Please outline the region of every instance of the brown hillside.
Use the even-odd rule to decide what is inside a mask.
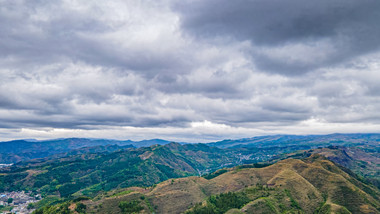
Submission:
[[[284,160],[264,168],[237,168],[216,177],[210,180],[200,177],[191,177],[168,180],[159,184],[154,188],[146,193],[130,193],[126,196],[113,198],[107,197],[97,202],[93,202],[98,208],[100,204],[111,204],[117,211],[117,205],[120,200],[131,200],[130,197],[140,200],[141,204],[144,208],[143,212],[149,212],[148,207],[150,207],[157,213],[182,213],[197,204],[201,203],[205,204],[208,197],[212,195],[229,192],[235,192],[259,185],[269,186],[273,188],[275,192],[287,191],[288,199],[281,199],[285,205],[290,203],[293,200],[297,205],[298,209],[305,213],[314,213],[317,209],[322,213],[347,213],[348,211],[352,213],[379,213],[380,204],[378,199],[380,195],[378,189],[367,185],[353,178],[334,164],[323,157],[318,155],[314,155],[304,160],[290,159]],[[257,213],[279,212],[280,208],[275,204],[279,201],[273,196],[267,196],[269,197],[254,199],[240,210],[232,209],[228,213],[251,213],[256,209]],[[94,211],[92,203],[89,203],[88,211]],[[145,200],[139,199],[144,194]],[[147,200],[150,205],[145,205]],[[268,204],[274,204],[269,207]]]

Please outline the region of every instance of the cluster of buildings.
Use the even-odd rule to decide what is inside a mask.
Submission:
[[[12,164],[0,164],[0,168],[3,168],[8,167],[14,165]]]
[[[0,212],[2,214],[14,213],[15,214],[28,214],[32,213],[35,209],[28,209],[28,205],[31,203],[35,203],[41,199],[41,195],[37,194],[32,196],[24,191],[16,191],[12,192],[6,192],[0,193],[0,206],[3,207],[9,207],[9,211],[4,211]]]

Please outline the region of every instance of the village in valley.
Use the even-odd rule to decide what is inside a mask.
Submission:
[[[12,192],[4,192],[0,193],[0,213],[3,214],[15,213],[16,214],[29,214],[33,212],[34,210],[33,206],[29,205],[30,204],[38,202],[41,199],[41,195],[37,194],[30,193],[23,191],[14,191]]]

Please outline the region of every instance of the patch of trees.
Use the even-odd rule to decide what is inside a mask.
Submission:
[[[119,203],[119,207],[121,210],[123,214],[133,213],[137,213],[142,210],[143,210],[143,207],[141,206],[139,201],[135,200],[131,201],[123,201]]]
[[[227,172],[229,171],[226,169],[221,169],[217,171],[216,172],[207,174],[203,176],[204,178],[209,180],[218,176]]]
[[[226,212],[231,209],[235,208],[239,209],[241,208],[250,201],[250,200],[247,195],[243,192],[238,192],[236,193],[232,192],[228,192],[213,196],[210,196],[207,201],[207,205],[206,206],[202,206],[202,204],[198,204],[191,210],[186,212],[186,214],[222,214]]]

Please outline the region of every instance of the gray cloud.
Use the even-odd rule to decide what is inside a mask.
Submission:
[[[357,123],[371,131],[379,127],[379,88],[380,30],[377,24],[379,4],[375,1],[323,1],[309,2],[297,0],[286,1],[189,1],[173,2],[169,0],[155,1],[116,1],[99,3],[63,1],[18,1],[1,2],[0,27],[0,137],[39,137],[43,138],[73,136],[124,138],[172,137],[176,139],[211,139],[235,136],[249,137],[255,134],[276,133],[308,133],[352,130]]]
[[[183,55],[173,50],[176,46],[170,47],[171,44],[178,45],[165,40],[165,31],[158,35],[148,35],[156,28],[155,23],[144,23],[143,17],[139,20],[119,20],[111,14],[114,8],[109,5],[98,5],[94,4],[84,5],[66,2],[58,2],[54,3],[39,1],[13,1],[8,3],[3,3],[3,12],[0,16],[2,29],[0,35],[2,39],[0,43],[2,47],[1,56],[8,58],[30,67],[65,60],[81,61],[89,64],[137,71],[153,77],[157,71],[168,72],[172,70],[181,71],[187,71],[182,67],[187,65],[190,56]],[[139,16],[148,15],[157,16],[158,11],[153,11],[152,14],[136,14]],[[132,3],[125,4],[118,2],[121,6],[132,7]],[[173,61],[168,61],[169,57]]]
[[[284,1],[279,0],[265,1],[260,0],[244,1],[216,1],[212,0],[207,2],[201,1],[182,1],[175,4],[174,8],[180,12],[182,28],[199,39],[213,40],[220,37],[233,38],[243,41],[248,39],[254,46],[252,51],[253,59],[260,69],[285,74],[294,74],[304,73],[317,68],[338,63],[359,55],[377,50],[380,45],[380,28],[378,24],[380,4],[377,0],[354,1],[339,0],[307,1],[298,0]],[[324,57],[315,56],[315,52],[323,53]]]

